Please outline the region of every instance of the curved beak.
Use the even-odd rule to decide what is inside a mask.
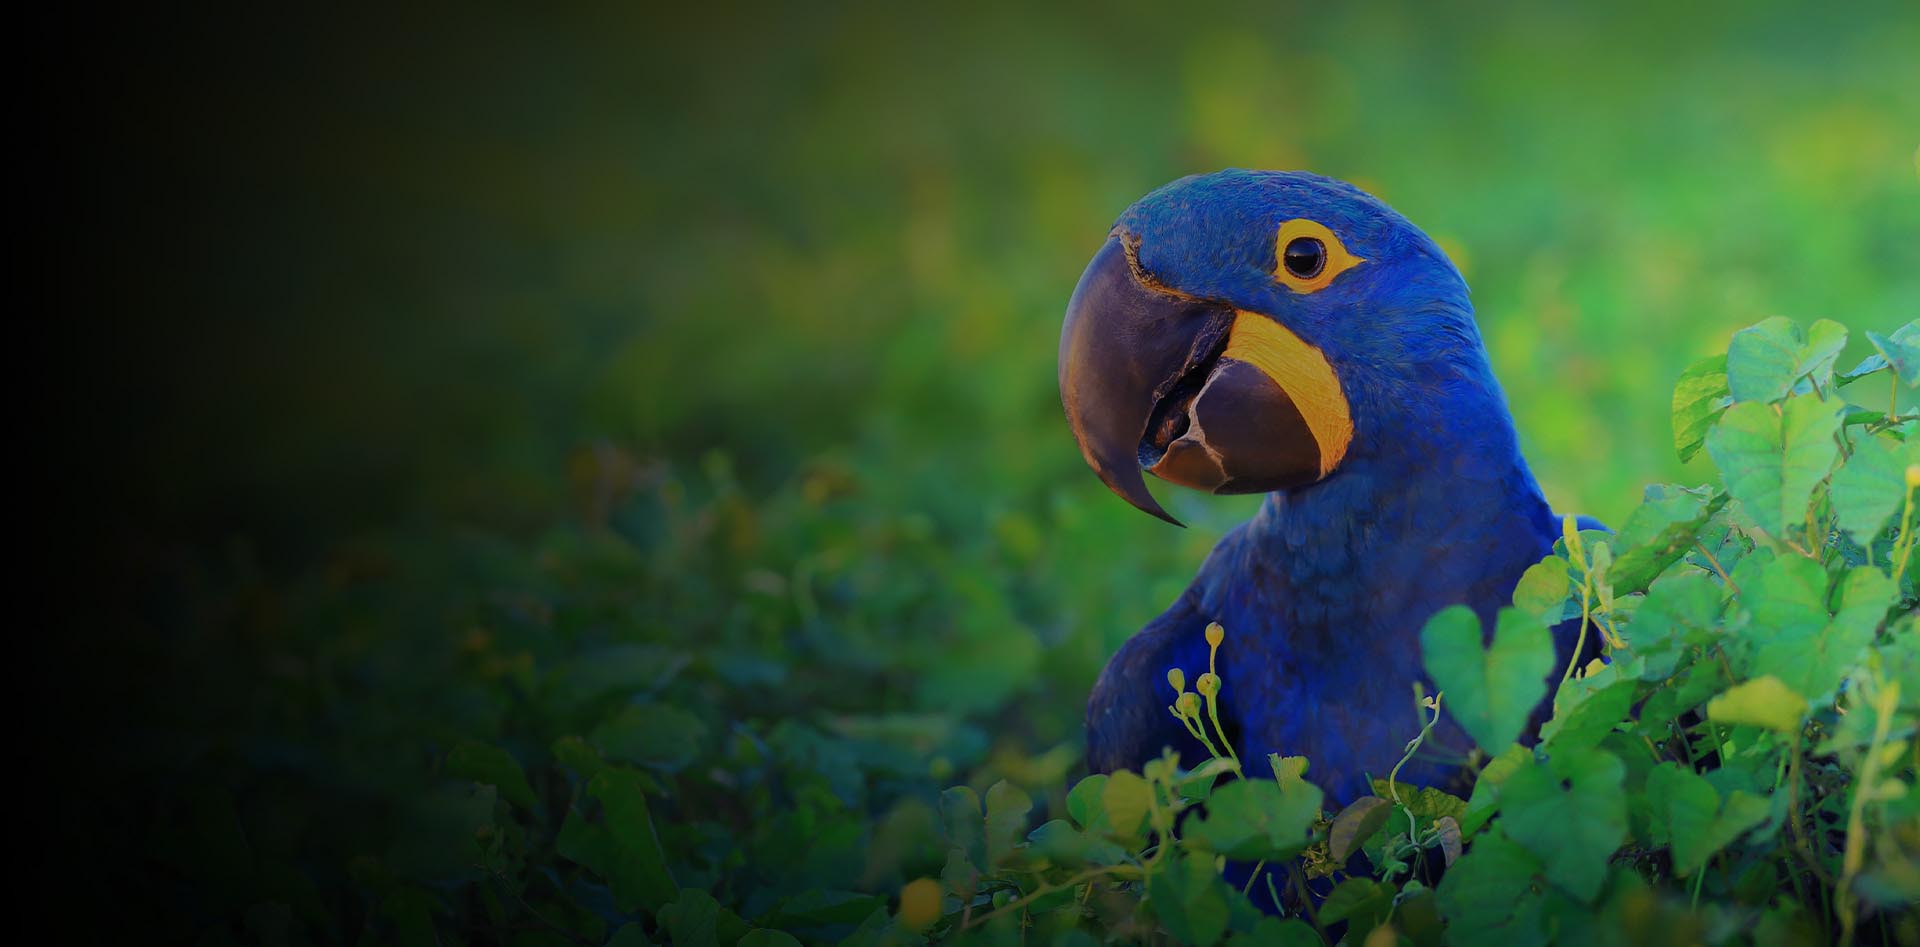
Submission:
[[[1096,253],[1070,300],[1060,341],[1059,378],[1064,409],[1086,462],[1114,492],[1141,510],[1180,526],[1147,491],[1142,471],[1179,484],[1217,494],[1264,492],[1318,481],[1338,465],[1353,434],[1347,401],[1325,356],[1268,317],[1164,289],[1140,269],[1127,236],[1117,233]]]

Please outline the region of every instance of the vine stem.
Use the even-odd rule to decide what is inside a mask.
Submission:
[[[1564,685],[1572,676],[1579,663],[1580,656],[1583,651],[1589,625],[1591,620],[1592,590],[1592,574],[1590,568],[1583,568],[1583,583],[1581,592],[1582,606],[1581,622],[1574,649],[1560,683]]]
[[[1175,710],[1174,714],[1182,723],[1189,733],[1199,741],[1213,758],[1227,759],[1219,750],[1210,738],[1205,730],[1204,722],[1199,721]],[[1237,773],[1237,758],[1235,762]]]
[[[1435,694],[1430,703],[1424,699],[1423,688],[1419,682],[1415,682],[1416,697],[1421,707],[1432,710],[1432,717],[1424,723],[1420,732],[1405,745],[1405,753],[1390,771],[1388,782],[1389,793],[1396,805],[1407,814],[1408,822],[1408,840],[1417,850],[1421,846],[1416,834],[1417,821],[1408,806],[1400,799],[1397,788],[1397,774],[1412,757],[1438,722],[1443,691]]]
[[[1118,865],[1091,869],[1057,883],[1044,884],[1030,893],[992,910],[967,920],[963,919],[962,930],[969,929],[985,923],[992,918],[1025,907],[1041,897],[1090,882],[1103,875],[1119,875],[1126,872],[1139,870],[1132,866]]]
[[[1713,554],[1705,547],[1704,543],[1696,540],[1696,547],[1701,553],[1715,572],[1735,595],[1740,595],[1740,590]]]
[[[1841,922],[1840,947],[1852,947],[1857,925],[1857,899],[1850,890],[1863,864],[1865,855],[1864,810],[1869,796],[1876,791],[1881,751],[1887,739],[1891,717],[1897,708],[1899,691],[1898,682],[1891,682],[1879,688],[1871,704],[1876,714],[1874,734],[1867,751],[1859,783],[1855,786],[1851,802],[1843,859],[1842,874],[1836,886],[1837,901],[1836,910]]]
[[[1325,943],[1332,943],[1332,938],[1329,937],[1325,928],[1320,920],[1310,892],[1305,883],[1304,875],[1300,868],[1299,864],[1296,862],[1289,865],[1289,875],[1302,902],[1309,921]]]
[[[1253,885],[1267,865],[1267,860],[1261,859],[1256,865],[1243,888],[1242,893],[1243,896],[1250,896],[1250,892]]]
[[[1203,693],[1208,715],[1237,774],[1242,772],[1241,762],[1231,740],[1226,733],[1218,715],[1218,697],[1223,684],[1219,676],[1217,666],[1217,654],[1224,637],[1224,630],[1217,622],[1208,627],[1206,634],[1209,646],[1208,667],[1214,683],[1210,693]]]
[[[1804,754],[1803,743],[1804,735],[1796,733],[1789,760],[1788,791],[1789,809],[1788,818],[1793,834],[1799,843],[1794,849],[1801,857],[1815,877],[1823,886],[1832,885],[1832,880],[1820,863],[1805,832],[1799,809],[1799,793]]]
[[[1916,489],[1910,482],[1906,493],[1899,538],[1897,542],[1897,554],[1892,577],[1897,589],[1915,544],[1914,514]]]

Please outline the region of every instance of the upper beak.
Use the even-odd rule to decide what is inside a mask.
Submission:
[[[1079,281],[1068,307],[1060,343],[1059,376],[1063,405],[1086,462],[1114,492],[1143,511],[1180,526],[1148,492],[1141,471],[1212,493],[1263,492],[1317,481],[1337,465],[1353,433],[1346,400],[1325,356],[1268,317],[1161,288],[1141,271],[1124,234],[1116,234],[1100,249]]]

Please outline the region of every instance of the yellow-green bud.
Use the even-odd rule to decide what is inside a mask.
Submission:
[[[1905,473],[1905,479],[1906,485],[1909,490],[1920,488],[1920,464],[1907,466]]]
[[[1193,692],[1185,692],[1180,694],[1174,706],[1175,713],[1183,717],[1198,719],[1200,706],[1199,696]]]
[[[1211,698],[1219,693],[1221,685],[1220,678],[1211,671],[1200,675],[1197,679],[1195,685],[1197,691],[1203,696]]]
[[[943,893],[939,883],[931,878],[919,878],[905,885],[900,891],[900,905],[897,917],[902,926],[915,931],[924,931],[940,919],[943,908]]]
[[[1183,670],[1177,667],[1168,669],[1166,676],[1168,682],[1177,694],[1181,693],[1185,691],[1185,678]]]
[[[1224,638],[1224,628],[1219,622],[1211,622],[1206,626],[1205,633],[1206,640],[1210,646],[1216,648],[1220,645]]]

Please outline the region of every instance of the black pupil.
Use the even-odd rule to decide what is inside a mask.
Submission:
[[[1283,263],[1288,272],[1299,278],[1309,279],[1318,275],[1324,267],[1326,255],[1324,245],[1319,239],[1308,237],[1298,237],[1288,243],[1283,253]]]

